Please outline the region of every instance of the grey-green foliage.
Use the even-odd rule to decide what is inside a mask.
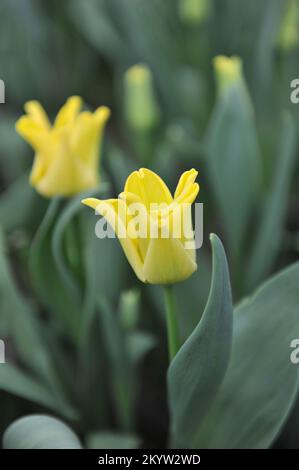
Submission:
[[[284,225],[287,214],[287,210],[290,187],[296,161],[296,146],[297,142],[295,121],[290,114],[284,114],[282,121],[283,122],[274,171],[274,174],[269,188],[267,194],[266,202],[262,208],[260,215],[260,220],[254,223],[258,225],[257,233],[248,265],[248,270],[246,274],[248,287],[255,287],[258,283],[264,279],[271,269],[279,252],[283,238]]]
[[[4,449],[82,449],[81,443],[73,431],[65,424],[61,421],[52,417],[44,415],[30,415],[17,420],[10,425],[3,436],[3,445]]]
[[[226,235],[230,253],[234,261],[238,262],[244,248],[245,239],[247,234],[251,217],[260,193],[261,183],[262,166],[253,110],[243,82],[241,80],[224,93],[221,93],[215,106],[209,126],[206,140],[207,150],[207,166],[213,193]]]
[[[228,268],[224,250],[218,237],[211,235],[211,242],[213,250],[213,273],[210,293],[204,313],[196,328],[180,349],[170,365],[168,373],[168,390],[173,440],[175,446],[192,448],[194,444],[193,438],[216,394],[219,386],[223,378],[228,364],[232,337],[232,303]]]
[[[234,328],[231,360],[224,381],[220,387],[215,401],[199,426],[199,431],[194,442],[198,448],[229,448],[233,449],[244,448],[268,448],[278,434],[294,402],[298,389],[298,366],[291,363],[290,356],[291,351],[290,344],[293,338],[299,338],[299,318],[298,314],[299,296],[298,284],[299,280],[299,262],[267,281],[252,297],[245,300],[234,312]]]

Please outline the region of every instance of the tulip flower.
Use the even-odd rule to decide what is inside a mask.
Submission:
[[[124,190],[117,199],[100,200],[92,198],[81,201],[86,205],[94,209],[106,219],[118,237],[127,258],[137,276],[142,282],[165,285],[182,281],[188,278],[197,268],[194,243],[194,233],[192,229],[191,206],[199,192],[199,186],[195,181],[198,173],[193,169],[182,174],[173,197],[163,180],[156,174],[148,169],[143,168],[138,171],[134,171],[127,179]],[[138,216],[133,217],[137,209]],[[137,228],[135,222],[138,218]]]
[[[58,114],[52,126],[42,106],[36,101],[30,101],[25,104],[26,115],[22,116],[16,123],[16,130],[32,147],[35,152],[35,158],[30,178],[30,183],[41,195],[51,198],[57,196],[70,196],[96,187],[99,183],[98,165],[99,161],[99,150],[102,139],[104,126],[110,114],[109,108],[101,106],[93,113],[86,111],[80,112],[82,101],[80,97],[74,96],[69,98]]]

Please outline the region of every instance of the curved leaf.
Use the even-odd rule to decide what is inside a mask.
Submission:
[[[72,430],[61,421],[46,415],[30,415],[17,420],[10,425],[4,434],[3,441],[3,445],[4,449],[81,449],[82,447],[77,437]]]
[[[225,253],[220,239],[215,235],[210,236],[213,253],[213,272],[210,293],[204,313],[196,328],[178,352],[171,364],[168,373],[169,402],[172,420],[172,428],[175,444],[180,446],[189,447],[193,446],[192,437],[198,429],[218,389],[223,378],[228,364],[232,337],[232,304],[229,273]]]
[[[288,197],[292,177],[297,155],[296,151],[297,135],[297,130],[293,119],[290,114],[285,114],[284,117],[282,131],[273,181],[269,190],[266,203],[263,210],[257,232],[257,236],[251,257],[249,263],[247,277],[247,282],[249,289],[254,287],[269,274],[280,248],[280,244],[283,234],[284,224],[287,211]]]
[[[299,338],[299,318],[298,314],[299,296],[299,262],[291,267],[281,272],[266,283],[250,298],[244,301],[236,310],[234,316],[234,327],[231,360],[224,380],[219,390],[215,401],[202,422],[195,444],[200,448],[268,448],[276,437],[292,406],[298,390],[298,367],[290,362],[290,344],[292,339]]]

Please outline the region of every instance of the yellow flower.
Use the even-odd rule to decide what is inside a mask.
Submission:
[[[229,57],[220,55],[214,58],[213,61],[216,74],[216,78],[218,83],[218,85],[220,92],[226,91],[229,88],[242,80],[242,62],[240,58],[236,56]]]
[[[29,182],[41,194],[46,197],[63,196],[70,196],[95,187],[99,184],[98,162],[99,158],[99,149],[102,138],[104,126],[110,114],[109,108],[100,107],[93,113],[88,111],[80,112],[82,101],[80,97],[74,96],[69,98],[58,114],[52,126],[42,106],[36,101],[30,101],[25,104],[26,115],[22,116],[16,123],[16,130],[33,148],[35,152],[35,159]]]
[[[124,190],[117,199],[101,200],[91,198],[81,201],[86,205],[94,209],[105,218],[118,237],[125,254],[140,281],[155,284],[171,284],[185,280],[197,269],[194,239],[194,234],[192,228],[191,205],[194,201],[199,191],[199,185],[195,182],[198,172],[193,169],[182,174],[173,197],[163,180],[156,174],[148,169],[143,168],[138,171],[134,171],[127,179]]]

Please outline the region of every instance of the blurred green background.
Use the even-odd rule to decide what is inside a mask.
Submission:
[[[48,202],[28,186],[28,176],[32,161],[32,151],[15,132],[14,126],[27,100],[38,99],[52,118],[70,95],[80,95],[92,109],[104,104],[111,108],[112,115],[107,127],[101,162],[102,191],[108,196],[119,194],[129,172],[144,165],[159,173],[173,191],[181,173],[193,167],[199,170],[200,202],[204,202],[204,246],[198,253],[198,272],[176,288],[182,334],[185,338],[198,322],[208,295],[211,266],[207,234],[214,231],[222,237],[228,254],[235,302],[246,295],[273,272],[297,259],[299,247],[298,194],[298,106],[290,101],[290,82],[299,76],[299,8],[296,0],[210,0],[47,0],[2,0],[0,6],[0,77],[6,84],[6,103],[0,106],[0,225],[1,229],[0,300],[0,338],[6,339],[6,357],[22,374],[29,371],[34,382],[41,369],[45,372],[43,382],[47,390],[53,386],[56,396],[52,408],[47,406],[41,390],[25,392],[34,385],[22,381],[24,375],[15,376],[16,388],[4,385],[12,378],[0,377],[1,392],[0,433],[16,417],[50,408],[59,416],[67,417],[82,437],[105,431],[125,434],[127,438],[138,439],[146,446],[161,447],[166,445],[168,421],[165,386],[167,360],[164,317],[159,289],[152,286],[140,286],[128,266],[116,240],[93,240],[94,217],[77,201],[62,203],[65,219],[50,242],[47,237],[57,213],[44,224],[47,229],[35,236],[47,210]],[[218,92],[212,58],[221,55],[241,57],[243,64],[244,81],[225,96]],[[88,318],[86,329],[89,340],[81,358],[83,375],[75,376],[75,352],[82,311]],[[146,64],[153,75],[147,89],[140,92],[125,72],[137,63]],[[126,365],[121,362],[122,347],[132,351],[133,371],[130,380],[125,376]],[[143,116],[152,105],[153,115],[142,127],[134,124],[134,116]],[[71,252],[65,254],[66,266],[57,266],[57,258],[66,245]],[[41,361],[36,370],[28,349],[36,340],[34,353]],[[81,241],[71,241],[70,221],[76,225]],[[66,376],[61,362],[70,375],[60,391],[58,376]],[[278,445],[293,446],[290,435]],[[75,408],[81,419],[65,409]],[[100,311],[100,321],[95,320],[95,311]],[[28,266],[34,266],[35,280]],[[28,344],[23,343],[28,328]],[[31,311],[35,312],[33,325]]]

